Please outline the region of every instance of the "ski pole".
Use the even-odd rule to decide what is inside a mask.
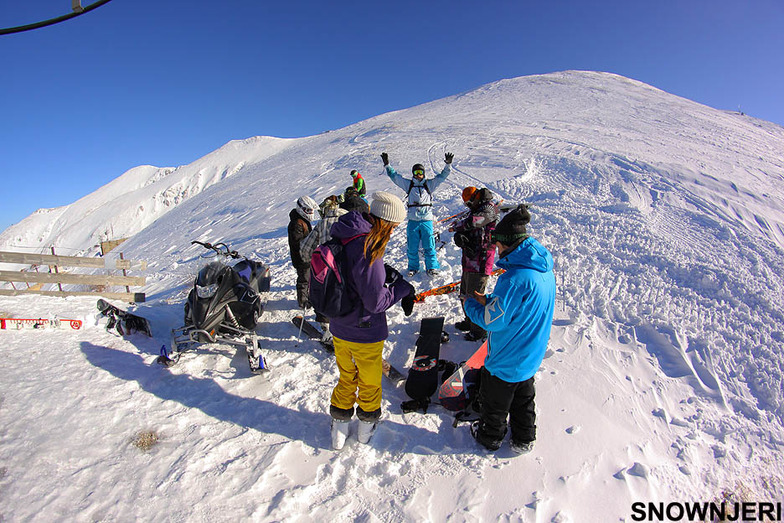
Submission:
[[[305,316],[307,309],[306,307],[303,307],[303,314],[302,319],[300,323],[300,326],[298,335],[297,339],[298,343],[299,343],[305,320]]]

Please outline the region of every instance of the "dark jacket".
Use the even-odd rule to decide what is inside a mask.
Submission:
[[[355,211],[367,213],[369,212],[369,204],[365,199],[358,195],[351,195],[346,197],[342,203],[340,203],[339,207],[347,211]]]
[[[491,234],[497,223],[499,216],[498,206],[492,201],[494,195],[487,189],[481,189],[476,202],[471,206],[469,216],[454,225],[455,234],[454,238],[456,245],[462,249],[462,264],[463,272],[480,273],[489,275],[492,271],[495,254],[495,247],[491,240]]]
[[[288,240],[292,262],[295,268],[306,268],[310,266],[310,260],[304,260],[301,255],[300,250],[300,244],[308,235],[311,231],[312,227],[309,221],[305,219],[294,208],[289,215],[290,221],[288,227]]]
[[[341,216],[331,229],[331,236],[344,242],[344,251],[346,255],[346,265],[343,269],[343,273],[352,291],[357,298],[355,308],[347,315],[337,318],[331,318],[330,329],[333,335],[343,340],[356,343],[372,343],[385,340],[388,336],[388,329],[385,311],[411,292],[411,287],[401,278],[390,287],[385,287],[386,273],[383,261],[380,259],[370,266],[364,252],[364,241],[371,228],[371,224],[364,214],[354,211]]]

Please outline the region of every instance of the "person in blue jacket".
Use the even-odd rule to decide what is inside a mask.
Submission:
[[[440,268],[436,253],[433,224],[434,216],[432,210],[432,194],[446,179],[451,171],[451,165],[454,155],[448,151],[445,155],[445,166],[441,173],[431,179],[426,179],[424,166],[418,163],[413,166],[412,170],[413,178],[409,179],[399,175],[389,163],[388,153],[384,152],[381,156],[387,174],[393,182],[407,193],[408,220],[407,229],[407,242],[408,272],[411,277],[420,270],[419,249],[421,243],[423,251],[427,273],[432,276],[436,274]]]
[[[471,321],[488,331],[488,354],[481,371],[479,401],[480,419],[471,426],[471,434],[488,450],[498,450],[507,432],[507,417],[511,428],[511,448],[518,453],[531,452],[536,437],[534,376],[541,364],[548,344],[553,319],[556,285],[553,270],[553,258],[550,252],[536,240],[526,234],[526,225],[531,219],[526,206],[522,205],[505,215],[492,233],[492,240],[498,250],[499,258],[496,265],[506,270],[499,278],[492,294],[485,296],[477,293],[472,297],[463,297],[465,313]]]

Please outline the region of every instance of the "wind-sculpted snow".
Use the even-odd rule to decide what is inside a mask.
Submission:
[[[548,169],[563,185],[557,201],[534,201],[548,219],[552,214],[553,227],[545,228],[559,263],[563,296],[569,306],[586,314],[633,326],[644,326],[683,337],[688,346],[678,349],[689,351],[712,376],[718,359],[722,380],[736,384],[738,374],[750,391],[756,406],[784,420],[782,373],[775,370],[783,363],[784,346],[781,340],[784,251],[764,235],[751,233],[746,223],[730,219],[709,202],[668,181],[670,173],[658,174],[647,166],[646,176],[629,183],[629,171],[595,170],[559,162]],[[590,210],[586,205],[588,199],[593,200]],[[736,396],[733,401],[748,401]],[[647,188],[652,196],[644,197]]]
[[[123,247],[125,257],[149,261],[147,301],[134,310],[152,321],[154,339],[113,337],[94,321],[94,299],[0,298],[0,313],[84,318],[83,331],[1,332],[0,353],[10,364],[0,376],[0,519],[104,519],[414,521],[519,521],[602,522],[629,519],[632,502],[744,500],[773,502],[784,499],[784,280],[784,129],[771,123],[703,106],[629,79],[603,73],[567,72],[500,81],[456,96],[380,116],[316,136],[286,140],[259,137],[236,142],[171,173],[143,167],[133,192],[95,193],[72,207],[102,209],[121,201],[133,203],[105,220],[85,210],[79,237],[58,226],[77,223],[62,208],[43,212],[12,234],[43,243],[66,239],[87,252],[99,229],[118,228],[117,215],[139,227]],[[286,234],[288,215],[298,197],[306,193],[319,201],[348,187],[351,168],[362,172],[370,191],[385,190],[404,196],[383,173],[379,154],[386,151],[397,171],[407,176],[413,163],[424,163],[430,176],[443,168],[444,151],[456,153],[452,174],[435,195],[435,212],[442,218],[462,211],[461,191],[466,185],[488,186],[503,203],[527,202],[533,215],[528,231],[554,253],[558,292],[552,337],[537,382],[538,439],[532,455],[514,458],[507,443],[494,455],[479,449],[464,426],[452,428],[452,414],[433,404],[427,413],[401,414],[404,391],[384,382],[382,422],[369,445],[360,445],[353,434],[341,453],[330,451],[328,401],[337,377],[334,358],[310,340],[298,340],[290,319],[297,311]],[[153,364],[171,329],[182,324],[183,302],[205,253],[190,240],[223,241],[241,253],[265,261],[272,269],[272,293],[257,331],[272,371],[267,379],[250,376],[244,355],[227,346],[205,347],[187,354],[168,370]],[[390,332],[383,354],[400,370],[409,368],[421,318],[443,315],[453,340],[442,346],[442,358],[465,361],[476,348],[450,326],[463,316],[455,296],[438,296],[419,304],[409,319],[397,305],[388,312]],[[439,227],[441,276],[418,275],[411,280],[419,290],[460,278],[460,253],[443,224]],[[384,260],[405,269],[405,226],[395,229]],[[132,443],[139,433],[155,433],[157,444],[142,452]]]

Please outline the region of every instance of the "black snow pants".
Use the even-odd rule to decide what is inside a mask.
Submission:
[[[310,305],[308,293],[309,281],[309,273],[310,265],[304,265],[295,267],[297,273],[296,288],[297,301],[299,308],[304,309],[307,304],[308,308]]]
[[[536,437],[535,390],[533,377],[523,382],[509,383],[493,375],[482,366],[479,398],[481,407],[480,422],[477,439],[488,448],[498,448],[507,432],[507,417],[511,428],[511,440],[518,444],[522,444],[534,441]]]

